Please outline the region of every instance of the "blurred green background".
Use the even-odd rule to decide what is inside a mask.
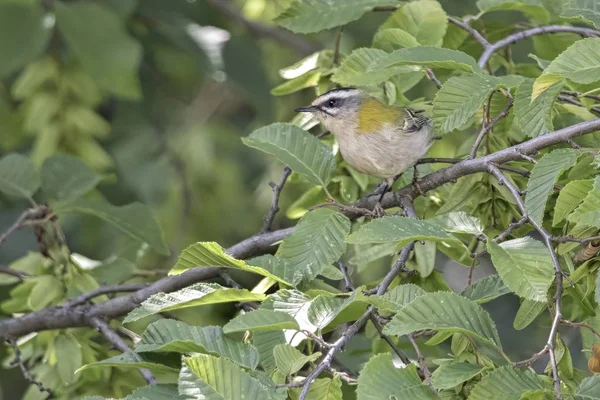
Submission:
[[[270,20],[287,6],[288,0],[248,0],[244,1],[196,0],[105,0],[99,1],[0,0],[0,153],[16,152],[29,155],[38,167],[47,156],[61,151],[77,155],[105,175],[99,189],[112,204],[120,205],[139,200],[153,207],[173,251],[170,260],[146,252],[98,219],[78,217],[61,221],[71,251],[94,260],[108,260],[116,254],[137,262],[135,269],[116,265],[107,279],[133,282],[166,273],[183,247],[199,240],[217,241],[225,248],[259,231],[272,198],[268,181],[278,181],[283,166],[243,145],[240,139],[262,125],[294,118],[293,108],[310,102],[316,93],[312,88],[284,97],[272,97],[270,90],[283,81],[278,72],[311,53],[257,33],[223,9],[230,8],[251,22],[273,27]],[[541,348],[549,325],[548,316],[522,332],[511,328],[519,300],[513,296],[504,296],[486,306],[497,323],[508,354],[516,359],[528,358],[535,349]],[[371,13],[346,27],[341,42],[342,54],[371,43],[372,35],[388,14]],[[7,264],[37,247],[32,230],[17,231],[0,249],[0,264]],[[179,313],[177,317],[199,325],[220,324],[236,311],[231,307],[202,308]],[[19,399],[26,385],[18,368],[0,371],[0,399]],[[295,222],[285,216],[288,208],[309,186],[292,179],[283,192],[281,210],[273,229],[289,226]],[[12,202],[0,195],[0,232],[12,224],[28,204]],[[465,286],[466,269],[438,258],[438,266],[453,289],[460,290]],[[449,15],[465,16],[476,12],[475,1],[447,1],[440,2]],[[334,48],[337,30],[304,37],[309,48]],[[452,157],[463,139],[447,137],[431,151],[437,156]],[[424,80],[407,94],[407,98],[431,100],[436,88]],[[390,263],[387,258],[358,275],[366,283],[380,276]],[[525,40],[512,48],[514,60],[525,60],[534,43]],[[490,23],[522,18],[518,13],[495,13],[486,21]],[[583,368],[578,335],[565,335],[572,340],[576,365]],[[94,15],[83,21],[76,5],[95,3]],[[485,263],[476,271],[475,279],[492,272],[491,267]],[[249,276],[235,276],[248,287],[257,279]],[[6,298],[11,286],[0,286],[0,299]],[[560,35],[554,35],[558,52],[561,46]],[[360,350],[360,335],[354,345]]]

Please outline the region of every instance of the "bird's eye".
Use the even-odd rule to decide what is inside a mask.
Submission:
[[[335,107],[335,106],[337,102],[335,99],[332,99],[328,101],[328,106],[331,107]]]

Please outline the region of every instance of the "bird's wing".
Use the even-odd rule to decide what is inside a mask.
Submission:
[[[409,108],[405,108],[404,111],[405,113],[404,124],[402,128],[405,132],[412,133],[419,131],[424,126],[430,123],[430,119],[423,115],[421,115],[425,110],[414,110]]]

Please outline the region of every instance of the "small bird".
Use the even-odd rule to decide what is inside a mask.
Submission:
[[[428,151],[433,139],[433,123],[419,111],[387,105],[357,88],[338,88],[329,91],[316,98],[310,106],[297,108],[295,112],[306,112],[313,113],[326,129],[333,133],[338,141],[343,158],[355,169],[363,173],[382,178],[383,182],[377,187],[383,191],[376,206],[382,211],[380,203],[383,196],[392,186],[397,177],[411,167]]]

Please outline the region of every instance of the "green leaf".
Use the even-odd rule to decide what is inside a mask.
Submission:
[[[33,195],[40,187],[40,179],[39,175],[27,157],[14,153],[7,155],[0,160],[0,191],[7,195],[22,198],[31,199]]]
[[[274,96],[280,96],[289,94],[294,93],[301,90],[306,88],[311,87],[317,86],[321,77],[321,72],[315,72],[309,72],[305,74],[290,80],[279,85],[271,90],[271,94]]]
[[[280,257],[268,254],[264,255],[247,260],[247,264],[250,266],[259,267],[280,278],[285,282],[300,282],[304,274],[302,270],[293,268],[289,261]]]
[[[261,305],[263,308],[279,312],[283,312],[288,314],[296,320],[301,330],[306,330],[310,332],[316,332],[318,327],[311,323],[308,317],[308,311],[313,300],[305,294],[296,290],[289,290],[285,289],[279,291],[272,295]],[[299,342],[290,342],[291,345],[295,346],[303,339],[303,334],[294,333],[294,336]]]
[[[56,154],[45,160],[41,169],[41,181],[44,192],[51,198],[58,201],[68,201],[73,200],[85,194],[95,187],[101,180],[100,175],[78,158],[67,154]]]
[[[290,236],[284,239],[277,252],[277,256],[285,260],[289,268],[301,271],[301,280],[305,282],[311,281],[327,266],[338,260],[345,253],[346,245],[345,240],[351,229],[351,224],[348,218],[339,212],[324,207],[310,212],[304,215]],[[300,283],[294,279],[293,284]]]
[[[397,4],[397,0],[293,0],[288,8],[275,19],[278,24],[296,33],[313,33],[343,25],[358,19],[365,13],[377,6],[392,6]]]
[[[285,329],[293,329],[298,330],[300,329],[294,317],[284,312],[259,309],[238,316],[232,319],[223,327],[223,331],[228,334],[234,332],[243,332],[248,330],[253,331],[269,331]]]
[[[577,83],[588,84],[600,80],[600,38],[585,38],[577,41],[553,60],[543,74],[538,80],[546,75],[555,74]]]
[[[475,235],[483,234],[484,227],[479,219],[468,214],[465,212],[460,211],[456,212],[452,212],[437,216],[431,220],[442,226],[445,231],[456,233],[463,233]]]
[[[137,73],[142,57],[142,46],[128,34],[123,21],[117,15],[107,8],[99,4],[91,3],[57,3],[53,10],[56,14],[57,26],[69,48],[81,63],[86,72],[94,79],[100,88],[104,89],[117,96],[127,99],[137,100],[141,98],[141,88]],[[102,36],[96,33],[103,32]]]
[[[593,188],[584,199],[582,203],[567,217],[568,220],[582,225],[596,227],[600,226],[600,217],[598,214],[598,210],[600,210],[600,176],[596,176]]]
[[[412,218],[396,216],[388,216],[390,217],[379,218],[363,225],[359,229],[348,236],[347,242],[353,244],[383,243],[392,242],[397,242],[398,246],[407,244],[416,240],[430,240],[455,244],[461,243],[457,238],[445,232],[437,223],[427,220],[420,220]]]
[[[496,77],[487,75],[469,74],[450,78],[437,93],[434,99],[433,108],[433,120],[441,133],[447,133],[459,128],[467,122],[469,118],[473,116],[486,101],[490,94],[495,90],[501,87],[512,87],[517,85],[524,79],[517,76]]]
[[[371,245],[355,246],[354,255],[350,259],[348,263],[358,265],[364,265],[384,257],[391,255],[395,253],[397,249],[397,245],[393,241],[388,243],[379,244]]]
[[[551,86],[532,101],[533,85],[534,79],[525,79],[519,86],[516,92],[514,106],[516,121],[523,132],[530,137],[536,137],[550,132],[554,130],[552,119],[552,108],[554,103],[564,84],[564,81],[560,81]]]
[[[265,299],[265,295],[257,293],[252,293],[246,289],[240,289],[224,287],[215,283],[199,283],[174,292],[166,293],[161,292],[153,295],[142,302],[141,305],[130,312],[123,321],[125,323],[136,321],[142,318],[159,313],[203,305],[236,302],[262,301]]]
[[[460,363],[454,363],[452,364],[446,364],[441,366],[435,370],[431,377],[431,381],[434,387],[441,389],[450,389],[460,384],[473,378],[481,373],[485,367],[476,364]]]
[[[536,19],[543,23],[548,23],[550,19],[549,12],[544,8],[544,4],[538,1],[534,0],[478,0],[477,5],[483,14],[484,13],[495,11],[519,11]]]
[[[91,363],[83,366],[76,372],[79,372],[90,368],[103,367],[114,367],[135,369],[144,368],[157,372],[169,373],[178,372],[180,367],[179,355],[176,357],[169,357],[164,354],[153,354],[151,353],[141,354],[131,351],[100,361]]]
[[[571,213],[583,200],[592,189],[593,187],[593,179],[588,179],[586,180],[577,180],[569,182],[563,187],[559,193],[554,210],[553,221],[553,226],[557,225]]]
[[[342,400],[342,383],[339,376],[335,376],[333,379],[327,378],[315,379],[310,386],[307,394],[306,399],[311,400]],[[289,393],[291,400],[298,400],[302,388],[291,388]]]
[[[473,387],[468,400],[519,400],[524,392],[532,390],[545,389],[547,386],[534,372],[528,369],[522,370],[507,366],[492,371],[487,375],[477,384]]]
[[[330,182],[332,171],[335,167],[334,157],[330,150],[318,139],[306,131],[294,125],[286,123],[276,123],[256,130],[242,140],[245,145],[273,155],[280,161],[288,166],[294,171],[304,176],[312,183],[316,185],[325,186]]]
[[[371,358],[360,373],[358,381],[357,400],[362,400],[403,399],[419,400],[426,399],[434,399],[437,397],[429,387],[423,384],[416,371],[416,365],[410,365],[401,369],[396,368],[392,362],[392,356],[388,353],[382,353]]]
[[[415,254],[416,268],[418,272],[420,277],[425,278],[429,276],[434,271],[437,250],[436,243],[431,241],[427,241],[422,244],[420,243],[415,245],[414,250]]]
[[[315,326],[322,329],[332,322],[343,311],[357,302],[359,302],[366,306],[366,299],[359,293],[355,292],[347,298],[334,297],[327,295],[320,295],[311,301],[309,308],[308,306],[307,315],[308,321]],[[364,311],[365,307],[364,307],[359,311]]]
[[[545,301],[548,290],[554,279],[555,275],[554,267],[548,250],[542,242],[526,237],[508,241],[498,244],[489,237],[487,247],[495,267],[503,281],[511,291],[524,298],[536,301]]]
[[[264,375],[252,375],[228,360],[209,355],[199,354],[184,360],[192,375],[191,379],[180,379],[179,393],[188,396],[185,398],[220,400],[286,400],[286,389],[275,389],[275,385]]]
[[[420,47],[406,48],[397,50],[371,64],[368,71],[374,72],[402,65],[419,65],[437,68],[441,68],[469,72],[479,72],[480,70],[475,60],[470,56],[465,53],[459,51],[429,46],[418,46]]]
[[[39,311],[60,299],[64,296],[64,290],[63,283],[53,275],[43,275],[29,279],[29,282],[35,281],[36,283],[31,292],[28,298],[28,303],[31,308],[36,311]]]
[[[182,322],[168,319],[163,319],[150,324],[146,329],[141,339],[136,345],[134,350],[139,353],[150,352],[205,353],[224,357],[246,368],[255,369],[259,361],[259,354],[257,349],[253,346],[233,340],[224,335],[222,328],[217,326],[211,326],[201,327],[188,325]]]
[[[494,322],[486,311],[478,304],[466,298],[450,292],[436,292],[419,296],[399,311],[384,328],[385,333],[400,336],[417,331],[427,329],[464,333],[470,336],[482,338],[501,349],[500,340]]]
[[[353,51],[342,63],[332,77],[333,81],[345,86],[363,86],[376,85],[384,82],[394,76],[402,74],[412,73],[420,69],[414,66],[396,66],[391,68],[374,70],[373,66],[388,55],[385,51],[373,48],[358,48]]]
[[[218,244],[214,242],[198,242],[186,248],[179,257],[177,262],[169,274],[174,275],[180,274],[192,268],[201,267],[220,267],[237,269],[267,277],[288,285],[290,284],[279,277],[260,267],[248,265],[244,261],[238,260],[225,253],[225,250]]]
[[[398,49],[419,46],[417,39],[405,30],[396,28],[382,28],[375,33],[373,40],[373,47],[376,49],[380,49],[386,52],[391,52]]]
[[[567,0],[563,6],[561,17],[574,17],[593,24],[596,28],[600,28],[600,4],[595,0]]]
[[[448,25],[447,16],[440,4],[436,1],[428,0],[418,0],[405,4],[391,15],[381,27],[380,29],[385,29],[398,28],[404,30],[417,40],[420,45],[441,46]]]
[[[595,374],[593,376],[584,378],[577,388],[575,394],[575,400],[596,400],[600,399],[600,376]]]
[[[413,284],[403,284],[394,287],[381,296],[369,296],[368,298],[369,302],[378,308],[389,311],[394,312],[398,311],[413,301],[419,296],[425,295],[427,293],[420,287]]]
[[[541,225],[543,221],[545,207],[549,196],[553,191],[554,185],[562,172],[574,166],[580,153],[573,149],[557,149],[545,155],[534,165],[529,179],[525,201],[525,207],[530,218]]]
[[[185,397],[183,395],[179,395],[178,388],[176,384],[156,384],[152,385],[146,386],[137,389],[132,393],[122,400],[185,400]]]
[[[540,314],[545,310],[547,303],[533,300],[525,299],[520,306],[518,310],[513,323],[513,327],[517,330],[521,330],[525,328],[531,324],[535,319]]]
[[[317,352],[310,355],[305,355],[295,348],[287,344],[279,344],[273,348],[273,354],[276,365],[279,371],[286,376],[294,374],[300,370],[306,363],[314,361],[320,357],[321,353]]]
[[[82,365],[82,355],[81,346],[77,340],[72,334],[66,333],[61,333],[54,340],[54,348],[56,353],[56,357],[60,362],[57,363],[59,376],[64,383],[68,385],[77,381],[76,373]]]
[[[0,65],[0,78],[4,78],[15,72],[27,64],[40,56],[46,48],[51,35],[52,29],[44,23],[44,12],[42,6],[39,2],[34,2],[2,1],[0,4],[0,24],[3,33],[0,38],[0,54],[2,58]]]
[[[135,239],[148,244],[159,253],[165,255],[169,255],[170,251],[165,241],[163,233],[161,228],[149,207],[141,203],[136,202],[123,206],[114,206],[102,199],[80,199],[69,203],[59,205],[55,210],[57,214],[61,214],[76,213],[95,216],[111,224],[129,236]]]
[[[493,300],[500,296],[510,293],[510,289],[503,282],[499,275],[494,274],[479,280],[473,284],[465,288],[460,294],[465,297],[479,304],[485,303]]]

